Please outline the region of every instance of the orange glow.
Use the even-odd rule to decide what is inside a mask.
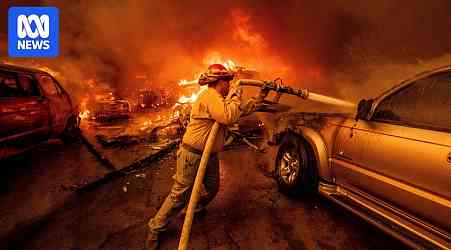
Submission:
[[[192,80],[188,80],[184,79],[179,81],[178,85],[182,87],[193,87],[193,86],[197,88],[197,91],[194,92],[190,95],[184,95],[179,98],[177,102],[180,104],[191,104],[195,102],[200,94],[205,90],[207,89],[207,86],[199,86],[198,83],[198,76],[197,78]],[[236,72],[239,68],[243,68],[236,65],[236,63],[229,59],[224,61],[220,59],[223,57],[218,54],[219,53],[215,53],[206,58],[205,57],[203,61],[206,66],[207,67],[212,64],[221,64],[225,66],[229,71]],[[200,76],[200,73],[196,75]]]
[[[175,36],[178,40],[169,42],[163,46],[157,46],[153,43],[144,43],[138,57],[123,57],[121,50],[113,50],[122,55],[113,56],[114,61],[110,66],[107,60],[99,60],[94,56],[88,56],[77,59],[61,59],[42,62],[36,60],[23,62],[17,59],[8,59],[8,63],[15,62],[20,65],[37,67],[50,72],[54,75],[58,75],[57,79],[66,87],[77,102],[81,100],[94,88],[98,88],[101,84],[111,87],[117,95],[126,98],[134,98],[133,91],[143,88],[148,88],[158,92],[160,87],[169,91],[171,100],[177,100],[181,95],[176,91],[179,86],[184,87],[195,86],[200,72],[204,72],[209,65],[216,63],[220,63],[230,70],[238,72],[241,68],[237,65],[246,65],[247,69],[258,72],[258,79],[274,79],[281,76],[287,83],[295,85],[295,80],[306,79],[302,83],[321,78],[321,73],[319,69],[304,68],[301,62],[295,62],[298,67],[294,67],[293,62],[283,58],[274,43],[274,38],[264,31],[258,23],[259,16],[251,11],[247,12],[245,8],[227,9],[224,21],[218,22],[215,30],[219,35],[211,38],[205,37],[205,43],[193,44],[193,46],[185,46],[183,36]],[[185,90],[180,101],[193,101],[196,95]],[[190,30],[183,29],[183,34],[189,36]],[[122,70],[113,70],[113,65],[119,66]],[[186,79],[179,82],[173,80]],[[48,68],[40,64],[47,64]],[[156,36],[154,40],[159,40]],[[179,25],[174,23],[175,27]]]
[[[296,72],[286,63],[284,58],[280,57],[275,51],[272,51],[269,41],[253,26],[253,17],[248,13],[238,8],[230,12],[230,25],[232,42],[221,44],[206,50],[203,57],[202,64],[204,68],[211,64],[218,63],[222,64],[230,70],[235,71],[241,70],[238,65],[247,65],[246,69],[259,72],[260,79],[273,79],[280,77],[291,82],[302,74],[305,69],[296,69]]]
[[[258,33],[253,31],[253,28],[250,23],[251,17],[239,9],[235,9],[232,13],[233,22],[236,28],[233,34],[234,38],[238,40],[242,40],[244,42],[249,44],[249,46],[258,50],[264,49],[268,46],[266,42],[262,35]]]

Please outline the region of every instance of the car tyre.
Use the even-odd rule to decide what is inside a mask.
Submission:
[[[279,189],[283,193],[288,195],[305,196],[313,194],[316,192],[318,183],[318,176],[313,151],[308,143],[299,136],[293,133],[288,133],[283,139],[276,158],[275,173]]]
[[[81,133],[80,129],[78,125],[79,124],[76,117],[70,117],[67,122],[66,126],[62,134],[61,135],[61,139],[62,139],[64,143],[72,143],[78,141],[80,138],[80,133]]]

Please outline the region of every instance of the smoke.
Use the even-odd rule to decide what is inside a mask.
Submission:
[[[54,59],[32,59],[12,60],[4,56],[0,59],[17,63],[46,66],[55,71],[75,89],[91,79],[104,82],[126,94],[136,88],[145,87],[136,75],[147,75],[148,84],[174,88],[179,79],[192,79],[211,62],[231,59],[238,64],[250,67],[262,73],[262,78],[283,77],[287,84],[353,100],[365,95],[377,95],[380,90],[394,84],[401,78],[439,64],[450,64],[451,44],[451,34],[447,32],[451,24],[451,17],[447,12],[451,7],[451,2],[447,0],[425,1],[420,0],[398,1],[317,0],[279,1],[218,1],[146,1],[142,0],[122,1],[63,1],[50,0],[46,1],[26,1],[2,3],[2,17],[6,17],[7,6],[26,4],[53,5],[59,7],[61,19],[61,55]],[[2,18],[0,39],[1,55],[6,55],[6,18]],[[74,92],[84,92],[84,86]]]

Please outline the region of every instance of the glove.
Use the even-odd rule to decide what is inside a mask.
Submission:
[[[255,97],[257,103],[259,103],[263,102],[265,98],[266,98],[270,91],[270,89],[267,85],[263,85],[261,88],[259,93],[256,98]]]
[[[254,112],[257,108],[257,103],[255,99],[256,98],[252,98],[248,100],[240,105],[241,115],[241,116],[245,116],[249,115]]]
[[[256,98],[255,98],[258,104],[259,103],[263,102],[265,98],[266,98],[270,91],[271,90],[273,90],[277,92],[277,97],[276,95],[277,102],[280,97],[280,93],[279,90],[284,87],[282,84],[282,82],[279,77],[278,79],[280,80],[275,80],[271,83],[266,83],[262,86],[260,91]]]
[[[230,87],[229,94],[231,97],[236,96],[237,96],[240,100],[243,92],[242,86],[239,85],[235,83],[232,83]]]

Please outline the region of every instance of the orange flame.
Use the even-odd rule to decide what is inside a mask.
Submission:
[[[81,101],[80,106],[79,118],[82,120],[88,119],[90,117],[90,113],[91,113],[87,108],[87,101],[86,97]]]
[[[80,119],[85,120],[85,119],[89,118],[90,112],[89,110],[84,110],[86,111],[81,111],[79,114]]]
[[[207,86],[199,86],[198,83],[198,78],[192,80],[188,80],[184,79],[179,81],[178,85],[182,87],[187,87],[194,86],[198,88],[198,90],[190,95],[191,96],[184,95],[179,98],[177,102],[180,104],[190,104],[194,103],[202,92],[207,89]],[[204,63],[208,65],[214,64],[218,63],[223,65],[225,67],[230,71],[235,72],[238,68],[238,66],[231,60],[222,61],[221,59],[222,57],[217,53],[214,54],[214,55],[208,58],[204,59]],[[200,74],[196,74],[199,75],[200,77]]]
[[[191,94],[191,96],[181,96],[178,100],[177,102],[180,104],[191,104],[195,102],[201,93],[207,89],[207,86],[201,86],[198,91]]]

